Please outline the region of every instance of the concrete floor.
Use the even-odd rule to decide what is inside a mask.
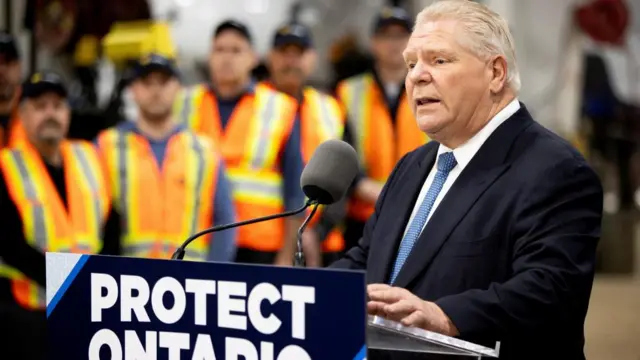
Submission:
[[[589,310],[585,326],[586,338],[586,354],[588,360],[640,360],[640,217],[637,213],[625,221],[622,215],[622,222],[604,220],[611,225],[603,233],[600,261],[610,263],[604,264],[602,273],[597,274],[592,293]],[[625,274],[620,274],[617,270],[627,270]],[[631,220],[632,225],[626,221]]]
[[[585,350],[588,360],[640,360],[640,277],[615,277],[604,275],[599,275],[594,284],[589,311],[585,327],[587,341]]]

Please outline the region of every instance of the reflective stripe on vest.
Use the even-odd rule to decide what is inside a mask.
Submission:
[[[91,144],[83,142],[70,142],[64,141],[61,145],[65,176],[68,205],[67,211],[39,156],[32,147],[24,143],[16,148],[3,150],[0,159],[10,196],[16,205],[22,220],[24,236],[30,246],[44,252],[96,253],[101,247],[101,234],[109,206],[109,202],[98,156]],[[12,288],[15,299],[21,306],[31,309],[39,309],[45,307],[44,289],[13,268],[0,263],[0,276],[12,278]]]
[[[176,108],[184,122],[194,131],[212,138],[214,143],[219,146],[225,160],[228,175],[234,186],[234,199],[236,206],[238,221],[279,213],[284,210],[283,180],[279,164],[279,157],[289,136],[295,118],[296,104],[294,100],[261,84],[257,84],[252,94],[247,94],[239,101],[226,127],[222,131],[216,99],[206,86],[199,85],[183,94],[182,104]],[[284,219],[277,219],[272,221],[249,225],[238,228],[238,247],[257,251],[270,252],[278,251],[282,246],[284,234]]]
[[[399,159],[407,153],[426,143],[429,139],[424,133],[419,130],[406,96],[402,95],[398,108],[395,123],[390,117],[389,112],[383,92],[379,88],[372,74],[368,73],[347,79],[338,85],[338,94],[346,109],[350,128],[355,140],[355,146],[365,173],[368,177],[379,182],[384,183]],[[350,203],[349,215],[359,221],[366,221],[373,212],[374,204],[364,203],[354,199]]]
[[[317,146],[326,141],[332,139],[341,139],[344,131],[344,115],[337,100],[330,96],[321,93],[313,88],[308,87],[303,91],[304,97],[301,113],[302,150],[305,163],[309,161]]]
[[[147,140],[134,132],[117,129],[111,129],[101,134],[99,140],[100,149],[104,155],[115,207],[120,215],[122,224],[122,254],[126,256],[149,258],[170,258],[173,252],[186,238],[195,233],[211,226],[214,207],[213,203],[218,167],[218,160],[209,142],[188,131],[181,132],[171,137],[166,150],[164,163],[159,167]],[[184,259],[203,261],[207,258],[211,238],[206,236],[192,243]]]
[[[304,97],[302,104],[301,114],[302,152],[305,163],[309,161],[317,146],[326,141],[332,139],[341,139],[343,135],[345,117],[339,104],[333,97],[324,94],[310,87],[306,87],[303,93]],[[344,240],[340,231],[336,229],[331,231],[327,238],[322,243],[322,249],[326,252],[338,252],[344,250]],[[323,207],[320,207],[315,215],[309,223],[309,228],[313,228],[322,216]]]
[[[200,123],[202,119],[198,114],[197,110],[201,107],[203,100],[207,94],[208,88],[203,85],[198,85],[190,88],[187,88],[183,91],[182,98],[176,102],[176,108],[174,112],[182,122],[186,123],[188,127],[193,130],[196,129],[200,129],[201,125]]]

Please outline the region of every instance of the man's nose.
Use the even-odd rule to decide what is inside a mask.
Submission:
[[[408,76],[410,81],[415,84],[422,83],[429,83],[433,80],[431,74],[429,70],[422,62],[417,62],[413,68],[409,69]]]

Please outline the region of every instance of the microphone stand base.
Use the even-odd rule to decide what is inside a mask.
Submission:
[[[294,267],[306,267],[304,254],[301,252],[296,252],[294,256],[294,261],[293,263]]]

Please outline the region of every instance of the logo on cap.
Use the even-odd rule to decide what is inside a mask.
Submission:
[[[282,35],[286,35],[290,34],[291,31],[289,26],[286,26],[281,29],[280,28],[279,34]]]
[[[392,8],[386,7],[381,12],[382,17],[386,19],[394,16],[394,11]]]
[[[30,80],[31,83],[34,84],[40,82],[42,79],[42,75],[40,73],[36,73],[34,74],[33,74]]]
[[[150,64],[152,60],[152,54],[147,54],[140,60],[140,64],[144,66]]]

